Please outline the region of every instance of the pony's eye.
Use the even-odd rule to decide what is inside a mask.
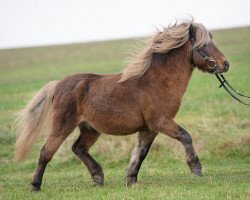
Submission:
[[[205,44],[204,47],[207,47],[208,45],[209,44]]]

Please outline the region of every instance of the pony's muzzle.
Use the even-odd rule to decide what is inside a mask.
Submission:
[[[216,68],[215,73],[224,73],[228,71],[230,66],[229,62],[224,58],[223,60],[217,61],[217,65],[218,63],[217,68],[217,70]]]
[[[224,72],[227,72],[229,69],[230,65],[228,61],[224,61],[223,65],[224,69]]]

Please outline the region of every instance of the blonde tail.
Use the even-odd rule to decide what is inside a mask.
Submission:
[[[52,81],[43,87],[33,98],[27,105],[24,109],[19,112],[14,124],[18,129],[18,137],[16,143],[16,156],[17,160],[24,160],[27,156],[36,141],[41,133],[46,121],[50,116],[52,101],[56,85],[57,85],[58,81]],[[47,123],[46,125],[49,131],[50,129],[51,123]]]

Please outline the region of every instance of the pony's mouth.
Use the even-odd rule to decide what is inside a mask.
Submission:
[[[223,73],[223,69],[222,71],[221,69],[217,67],[212,73],[215,74],[219,74]]]
[[[212,73],[213,74],[220,74],[228,72],[229,68],[224,68],[222,69],[217,66]]]

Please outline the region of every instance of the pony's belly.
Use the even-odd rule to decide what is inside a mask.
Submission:
[[[134,118],[132,119],[128,117],[126,118],[120,118],[108,116],[104,118],[103,117],[99,118],[101,116],[94,115],[96,116],[92,118],[85,118],[84,122],[85,121],[92,127],[96,130],[101,133],[112,135],[129,135],[134,133],[141,129],[142,126],[143,128],[143,121],[138,118]]]
[[[116,123],[111,124],[107,122],[108,123],[102,122],[103,123],[99,123],[93,122],[95,123],[90,123],[92,127],[98,131],[98,132],[111,135],[128,135],[132,134],[136,132],[140,129],[140,125],[131,126],[131,124],[127,124],[121,123],[120,124]]]

